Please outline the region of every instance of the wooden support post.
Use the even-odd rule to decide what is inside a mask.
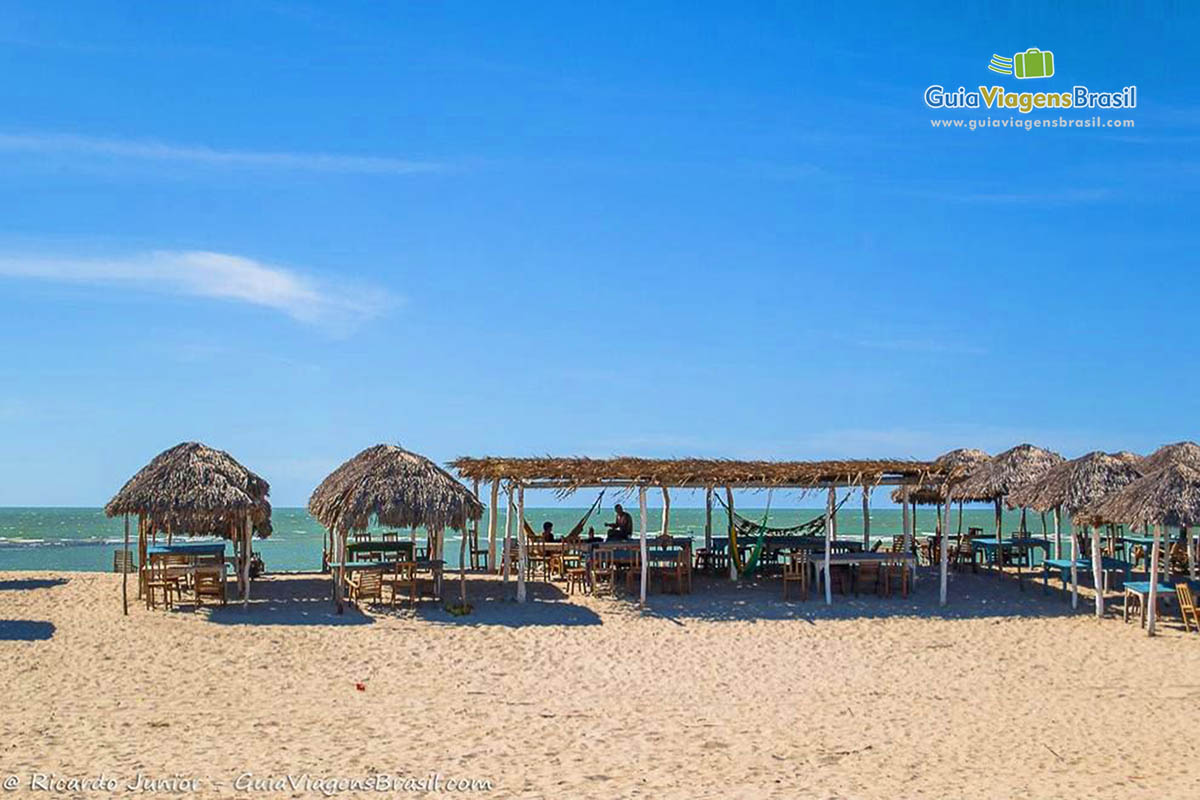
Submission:
[[[338,564],[335,580],[335,597],[337,614],[342,614],[344,610],[346,544],[347,532],[343,524],[339,525],[335,524],[335,529],[334,533],[336,541],[335,548],[335,559]],[[415,528],[410,531],[410,539],[415,540]]]
[[[640,598],[639,607],[644,608],[646,604],[648,581],[648,565],[647,528],[647,514],[646,491],[645,487],[639,487],[640,531],[640,562],[641,566],[640,585]]]
[[[129,550],[129,517],[126,513],[124,516],[124,542],[121,562],[122,566],[122,592],[123,614],[128,616],[128,596],[127,585],[128,567],[131,560]]]
[[[1193,581],[1197,579],[1197,564],[1192,532],[1190,526],[1182,526],[1181,531],[1187,553],[1189,578]]]
[[[729,576],[731,580],[736,580],[738,576],[734,556],[734,550],[733,533],[735,525],[734,516],[734,500],[731,487],[726,486],[726,492],[728,519],[728,525],[727,534],[729,545],[728,549],[729,561]]]
[[[488,559],[489,571],[494,573],[498,570],[497,553],[497,538],[499,487],[499,480],[494,480],[491,485],[488,530]]]
[[[871,491],[869,486],[864,484],[862,488],[862,496],[863,540],[862,542],[864,551],[870,549],[870,495]]]
[[[1056,506],[1053,510],[1053,523],[1055,543],[1055,558],[1061,560],[1062,556],[1061,519],[1062,506]]]
[[[467,533],[466,528],[469,523],[464,521],[464,529],[461,533],[460,546],[460,565],[459,569],[460,583],[460,600],[463,612],[465,612],[467,602],[466,579],[467,539]]]
[[[1020,528],[1021,533],[1027,532],[1027,507],[1023,506],[1021,507]]]
[[[1040,512],[1041,524],[1041,532],[1043,537],[1046,537],[1048,533],[1048,524],[1047,522],[1046,511]]]
[[[911,535],[905,543],[905,553],[910,552],[911,547],[918,534],[918,504],[913,500],[911,501],[911,519],[912,523],[911,530]]]
[[[526,600],[526,574],[528,570],[528,546],[524,523],[525,517],[524,512],[523,485],[517,484],[517,518],[515,522],[517,530],[518,552],[517,601],[523,604]]]
[[[910,534],[911,524],[909,504],[907,498],[902,499],[902,526],[903,548],[907,553],[911,543]]]
[[[995,533],[996,549],[994,566],[998,577],[1002,577],[1003,573],[1002,524],[1002,499],[998,496],[994,501],[995,525]]]
[[[1092,535],[1092,560],[1093,582],[1096,593],[1095,609],[1097,618],[1102,618],[1104,613],[1104,576],[1102,562],[1103,556],[1102,551],[1100,530],[1098,526],[1091,527]]]
[[[942,515],[941,534],[939,538],[939,559],[940,575],[939,602],[942,607],[947,604],[948,590],[948,547],[950,516],[950,502],[948,498],[942,506]],[[949,486],[944,489],[947,499],[949,495]]]
[[[1073,610],[1078,607],[1078,572],[1079,550],[1078,544],[1079,540],[1073,519],[1069,527],[1069,532],[1071,539],[1071,602]]]
[[[964,518],[963,509],[964,501],[959,500],[958,505],[957,533],[960,538],[963,531],[963,516]]]
[[[706,487],[705,500],[705,517],[704,546],[709,555],[711,559],[712,547],[712,517],[713,487]]]
[[[825,598],[827,606],[832,604],[831,575],[831,552],[833,540],[833,534],[832,519],[835,506],[835,489],[831,486],[827,492],[827,497],[825,521],[825,542],[823,567],[825,584]]]
[[[243,578],[244,582],[242,600],[243,610],[248,609],[248,604],[250,592],[250,565],[252,549],[252,544],[251,540],[253,528],[253,523],[248,513],[244,519],[244,540],[243,567]]]
[[[669,534],[670,506],[670,499],[668,489],[666,486],[660,488],[663,496],[662,525],[661,534],[665,536]]]
[[[512,488],[510,485],[506,490],[507,502],[505,536],[502,551],[502,558],[503,562],[501,566],[502,576],[502,586],[507,587],[510,575],[510,568],[513,543],[512,538],[513,524],[515,516],[515,502]],[[508,594],[505,592],[506,600]]]
[[[831,487],[831,490],[834,494],[834,505],[830,513],[830,517],[832,528],[832,534],[834,541],[837,541],[838,535],[837,508],[837,501],[836,488]]]
[[[1156,633],[1157,605],[1157,588],[1159,580],[1159,565],[1163,528],[1162,524],[1155,524],[1154,529],[1149,578],[1149,584],[1147,616],[1147,635],[1153,637]]]

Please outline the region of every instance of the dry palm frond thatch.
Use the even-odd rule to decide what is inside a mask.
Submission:
[[[1044,513],[1062,505],[1071,514],[1083,507],[1096,502],[1138,479],[1142,474],[1138,467],[1118,455],[1096,451],[1075,459],[1055,465],[1037,480],[1019,487],[1010,492],[1006,501],[1010,508],[1027,507]]]
[[[1200,470],[1200,446],[1189,440],[1162,446],[1153,453],[1143,459],[1139,466],[1144,474],[1149,474],[1174,464],[1183,464]]]
[[[1183,463],[1175,463],[1144,476],[1098,502],[1085,507],[1076,516],[1076,521],[1090,525],[1100,525],[1110,523],[1141,525],[1159,524],[1177,527],[1190,527],[1200,525],[1200,471]]]
[[[961,482],[967,478],[984,463],[990,459],[989,455],[981,450],[969,448],[960,448],[947,452],[934,460],[934,471],[943,474],[939,483],[927,484],[916,487],[900,486],[892,492],[891,497],[894,502],[902,502],[906,500],[921,505],[938,505],[946,500],[945,484]]]
[[[1017,488],[1037,480],[1051,468],[1064,460],[1059,454],[1028,444],[1022,444],[1001,453],[981,465],[965,480],[951,489],[951,499],[973,501],[998,500]]]
[[[483,506],[467,488],[431,460],[393,445],[380,444],[366,449],[334,470],[313,492],[308,505],[309,511],[325,528],[342,532],[367,529],[373,516],[383,525],[402,528],[422,527],[434,533],[447,529],[465,530],[468,520],[480,519]]]
[[[924,479],[934,471],[933,463],[907,460],[756,461],[694,458],[658,459],[619,457],[604,459],[580,457],[482,458],[461,457],[451,463],[462,478],[488,481],[553,482],[566,491],[589,486],[602,486],[619,482],[633,485],[681,488],[734,487],[809,487],[832,483],[845,486],[871,485],[890,479]]]
[[[108,517],[126,514],[142,516],[155,530],[170,530],[179,534],[229,536],[231,523],[250,516],[260,537],[269,535],[271,509],[267,499],[269,484],[226,453],[197,442],[185,442],[167,450],[157,456],[130,479],[104,508]]]

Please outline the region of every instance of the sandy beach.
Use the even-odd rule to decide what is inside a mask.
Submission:
[[[316,576],[277,576],[258,581],[252,607],[149,612],[135,602],[127,619],[121,615],[119,577],[108,573],[0,573],[0,679],[6,687],[0,706],[1,771],[22,781],[14,796],[45,794],[30,788],[37,775],[60,779],[187,780],[194,796],[320,796],[313,782],[372,776],[488,781],[495,797],[652,797],[911,798],[1188,797],[1200,793],[1200,770],[1184,741],[1199,690],[1200,643],[1170,619],[1155,640],[1113,618],[1097,623],[1085,602],[1075,614],[1056,594],[981,575],[954,575],[951,607],[940,613],[931,579],[912,598],[835,597],[835,605],[779,601],[778,585],[703,584],[691,597],[653,595],[646,614],[622,599],[563,596],[557,587],[535,582],[528,605],[486,600],[500,591],[498,580],[472,579],[475,614],[455,619],[432,602],[412,611],[331,614],[326,581]]]

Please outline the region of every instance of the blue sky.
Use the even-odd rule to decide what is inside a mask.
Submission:
[[[392,440],[442,461],[461,454],[705,455],[773,458],[930,457],[957,445],[997,450],[1028,440],[1074,456],[1095,448],[1141,450],[1197,435],[1197,186],[1200,131],[1194,12],[1181,3],[1145,13],[1126,3],[1028,8],[966,2],[915,10],[881,2],[815,10],[796,4],[581,4],[315,3],[112,4],[7,2],[0,24],[0,342],[0,505],[101,504],[156,451],[191,438],[226,449],[270,480],[277,504],[298,506],[327,471],[366,445]],[[929,119],[983,115],[930,111],[921,97],[931,83],[1030,90],[1138,86],[1138,108],[1103,116],[1134,119],[1133,130],[932,130]],[[990,55],[1052,49],[1058,72],[1046,81],[1020,81],[987,72]]]

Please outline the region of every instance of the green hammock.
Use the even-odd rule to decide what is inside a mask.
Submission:
[[[560,538],[565,539],[569,537],[581,535],[587,522],[599,507],[604,497],[605,491],[601,491],[596,500],[583,516],[568,533]],[[527,537],[535,537],[541,535],[534,531],[527,520],[523,520],[525,530]]]
[[[767,506],[762,523],[757,523],[741,516],[731,509],[721,495],[715,495],[717,499],[733,519],[734,523],[730,529],[730,556],[739,574],[744,577],[750,574],[758,568],[763,547],[769,536],[806,535],[815,535],[824,525],[827,514],[824,513],[812,519],[794,526],[783,528],[768,527],[766,523],[769,512],[771,496],[769,492]],[[747,537],[756,536],[756,542],[746,562],[741,563],[740,550],[737,545],[737,537],[740,534]],[[850,498],[848,493],[835,507],[835,513]]]

